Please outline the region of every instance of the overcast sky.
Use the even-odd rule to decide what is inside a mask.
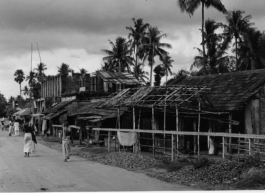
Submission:
[[[168,35],[162,42],[170,43],[173,49],[167,49],[174,61],[173,66],[173,73],[181,69],[189,69],[194,57],[197,53],[194,47],[200,47],[201,37],[199,29],[201,24],[201,9],[198,9],[193,17],[181,12],[175,0],[44,0],[40,1],[32,0],[0,0],[0,92],[4,94],[7,99],[11,96],[15,96],[19,95],[19,86],[14,80],[14,72],[18,69],[22,69],[27,76],[29,72],[31,64],[31,42],[33,45],[33,69],[40,62],[36,42],[38,43],[42,62],[46,64],[48,69],[45,73],[48,75],[56,75],[59,66],[63,63],[67,63],[75,71],[84,68],[91,72],[99,69],[102,63],[102,59],[105,55],[99,50],[104,49],[111,49],[108,40],[114,41],[118,36],[127,37],[129,33],[125,26],[133,26],[132,18],[142,18],[144,22],[157,27],[164,33]],[[252,15],[252,20],[257,28],[262,31],[265,30],[265,15],[264,11],[265,5],[265,0],[222,0],[227,10],[239,9],[244,10],[246,15]],[[210,18],[220,22],[225,22],[225,16],[212,8],[205,11],[205,19]],[[28,81],[23,81],[22,88],[26,85]],[[147,63],[146,64],[146,70],[149,70]],[[156,59],[156,64],[161,63]]]

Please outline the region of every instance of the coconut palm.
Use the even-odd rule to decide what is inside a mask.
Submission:
[[[203,52],[200,48],[195,48],[199,51],[199,56],[195,56],[193,64],[191,66],[191,70],[194,68],[198,68],[199,70],[197,73],[198,75],[213,74],[228,72],[230,71],[231,67],[230,68],[232,61],[232,57],[228,56],[226,52],[227,48],[228,50],[229,44],[225,41],[223,41],[223,36],[220,34],[216,34],[215,31],[223,24],[217,23],[213,20],[208,19],[205,23],[205,30],[204,34],[205,40],[206,52],[205,61],[203,57]]]
[[[118,37],[114,43],[111,41],[109,41],[112,48],[112,50],[108,50],[104,49],[100,51],[104,52],[109,56],[104,57],[103,60],[109,62],[112,67],[113,67],[113,71],[118,72],[124,72],[126,67],[129,73],[130,71],[131,73],[130,65],[133,65],[133,59],[130,55],[131,53],[130,44],[131,42],[130,41],[126,41],[126,39],[121,37]]]
[[[153,27],[149,26],[148,29],[146,36],[144,38],[143,43],[141,46],[144,53],[143,61],[148,60],[150,68],[150,82],[151,86],[153,85],[152,80],[152,78],[153,66],[155,62],[154,60],[155,56],[159,56],[160,60],[162,61],[167,54],[169,53],[162,48],[172,48],[171,44],[165,43],[161,43],[161,39],[167,36],[165,35],[167,34],[162,34],[160,30],[159,31],[157,27]]]
[[[29,85],[31,88],[33,84],[37,82],[36,77],[36,73],[32,71],[31,70],[29,74],[26,78],[26,82],[27,80]]]
[[[70,69],[69,65],[68,65],[64,63],[62,63],[60,67],[56,67],[58,68],[58,71],[59,75],[64,76],[68,76],[69,74],[72,70],[73,69]]]
[[[166,78],[166,84],[167,82],[168,74],[169,72],[171,76],[172,74],[171,70],[172,66],[172,62],[174,62],[173,58],[172,60],[170,56],[165,56],[163,60],[163,63],[159,65],[164,69],[164,70]]]
[[[139,63],[138,61],[137,65],[134,65],[133,74],[134,72],[135,77],[139,80],[143,81],[145,84],[146,82],[145,78],[146,79],[148,80],[147,74],[148,76],[148,74],[149,73],[143,70],[144,65],[143,63]]]
[[[113,69],[110,63],[111,62],[104,62],[103,66],[101,63],[101,67],[100,70],[107,71],[112,71]]]
[[[17,71],[16,69],[15,75],[14,73],[15,79],[14,79],[18,84],[19,82],[20,88],[20,97],[21,95],[21,84],[24,80],[25,78],[23,70],[19,69]]]
[[[149,24],[147,23],[143,23],[143,19],[139,18],[141,19],[134,20],[136,19],[134,18],[132,19],[134,23],[134,27],[126,27],[130,32],[128,37],[132,39],[132,43],[131,45],[133,49],[135,57],[135,67],[139,67],[138,64],[138,56],[144,53],[139,53],[139,49],[138,51],[139,46],[143,43],[143,39],[146,34],[146,29],[148,28]],[[141,55],[140,57],[142,57]]]
[[[243,18],[243,14],[246,12],[239,10],[235,10],[228,13],[226,17],[227,25],[224,25],[224,31],[223,35],[225,36],[225,42],[231,43],[231,42],[234,37],[235,42],[235,46],[236,62],[236,69],[238,69],[238,42],[242,42],[242,34],[248,31],[254,23],[250,22],[251,17],[252,16],[248,15],[244,17]]]
[[[202,35],[203,61],[204,63],[206,59],[205,55],[204,34],[204,11],[205,7],[208,8],[213,7],[219,11],[223,13],[225,13],[227,12],[224,6],[221,1],[222,0],[178,0],[178,5],[180,8],[182,12],[186,12],[190,15],[193,15],[194,13],[199,7],[201,4],[202,10],[202,23],[201,27]]]
[[[262,52],[261,44],[265,44],[261,42],[264,41],[263,36],[263,35],[260,31],[253,29],[249,29],[248,31],[242,34],[242,41],[239,45],[238,52],[239,56],[238,63],[238,70],[250,70],[264,68],[265,66],[265,58],[264,53],[260,52],[261,50]]]
[[[23,95],[24,94],[26,96],[30,95],[29,94],[29,89],[26,85],[22,91],[24,91]]]
[[[46,75],[44,73],[45,70],[47,70],[47,68],[45,64],[41,62],[37,65],[37,68],[33,69],[37,71],[36,75],[39,82],[42,82],[44,79]]]

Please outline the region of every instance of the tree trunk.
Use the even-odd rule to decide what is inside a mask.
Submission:
[[[136,78],[138,79],[138,73],[136,72],[138,63],[138,58],[137,60],[138,55],[137,57],[138,50],[138,46],[136,44],[135,49],[135,66],[136,70],[135,68],[135,73],[134,73]]]
[[[202,41],[203,55],[203,67],[205,70],[206,72],[206,63],[205,50],[204,35],[204,2],[202,2]]]
[[[152,79],[153,65],[154,58],[153,60],[154,56],[154,47],[152,47],[152,55],[150,64],[151,68],[150,77],[150,86],[152,87],[153,86]]]

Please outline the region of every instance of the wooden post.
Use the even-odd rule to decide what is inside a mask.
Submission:
[[[137,142],[138,146],[138,149],[136,150],[141,151],[140,144],[140,133],[137,133],[137,140],[138,144]],[[141,112],[141,108],[139,111],[138,127],[139,130],[140,128],[140,124]]]
[[[196,154],[197,147],[196,146],[196,135],[193,136],[194,140],[194,154]],[[197,120],[193,119],[193,131],[197,132],[196,131],[196,121]]]
[[[111,140],[110,135],[110,131],[108,131],[108,151],[110,151],[110,138]]]
[[[166,104],[164,107],[164,126],[163,131],[164,129],[163,137],[164,141],[163,139],[164,144],[163,142],[164,150],[164,155],[166,152],[166,148],[165,150],[166,146],[166,138],[165,134],[166,126]]]
[[[229,115],[229,134],[233,133],[232,132],[232,126],[231,122],[232,118],[232,114],[230,112]],[[231,137],[229,137],[229,152],[231,152]]]
[[[254,143],[254,139],[249,139],[249,155],[252,156],[254,155],[254,148],[253,150]]]
[[[171,134],[171,160],[173,163],[174,159],[174,136],[175,135]]]
[[[154,111],[154,107],[152,107],[152,130],[155,130],[155,124]],[[153,158],[155,155],[155,142],[154,133],[152,133],[153,148]]]
[[[225,159],[225,155],[227,154],[227,149],[226,140],[227,138],[226,137],[222,137],[222,143],[223,147],[222,145],[223,152],[222,157],[223,155],[223,159]]]
[[[135,109],[133,106],[133,128],[135,131]],[[133,146],[133,153],[136,153],[136,142]],[[136,134],[137,134],[137,133],[136,132]]]
[[[201,116],[200,111],[201,113],[201,105],[199,100],[199,108],[198,123],[198,133],[200,132],[200,128]],[[200,153],[200,138],[199,133],[198,135],[198,141],[197,139],[198,143],[197,142],[198,147],[197,145],[198,150],[198,154],[197,155],[199,159]]]
[[[178,133],[179,129],[179,120],[178,113],[178,109],[176,106],[176,130]],[[178,152],[179,146],[179,136],[177,133],[176,137],[177,137],[176,142],[177,154],[177,158],[179,155],[179,150]]]
[[[120,108],[118,108],[118,128],[119,130],[121,126],[119,125],[121,125],[120,122]],[[118,145],[119,151],[120,153],[120,144],[118,140]],[[117,133],[117,139],[118,137],[118,131]]]

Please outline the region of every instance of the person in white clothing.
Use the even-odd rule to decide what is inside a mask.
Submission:
[[[11,136],[13,129],[13,121],[11,119],[9,122],[9,136]]]
[[[14,126],[15,136],[19,136],[19,122],[16,120],[14,124]]]

